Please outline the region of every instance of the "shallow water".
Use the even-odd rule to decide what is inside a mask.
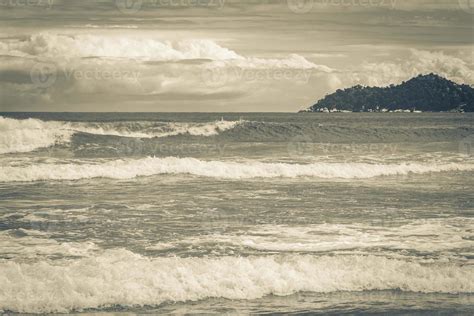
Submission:
[[[356,314],[377,313],[400,314],[469,314],[473,313],[474,269],[474,203],[473,114],[177,114],[119,114],[27,113],[23,114],[1,114],[0,126],[0,309],[4,312],[37,313],[165,313],[287,313]]]

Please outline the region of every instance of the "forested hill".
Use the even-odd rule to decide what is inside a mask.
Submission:
[[[362,112],[395,111],[400,110],[442,112],[447,111],[470,112],[474,112],[474,89],[468,85],[461,85],[434,74],[420,75],[405,82],[399,85],[391,85],[388,87],[364,87],[359,85],[354,87],[342,90],[338,90],[334,93],[327,96],[308,109],[309,112],[345,111]]]

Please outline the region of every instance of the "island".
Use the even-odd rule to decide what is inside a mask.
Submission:
[[[474,90],[471,86],[464,84],[458,84],[436,74],[431,73],[426,75],[420,75],[398,85],[392,85],[385,87],[366,87],[359,85],[346,89],[340,89],[320,100],[308,109],[300,112],[474,112]]]

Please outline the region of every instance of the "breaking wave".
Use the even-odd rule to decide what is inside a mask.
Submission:
[[[73,134],[82,133],[94,135],[149,139],[176,136],[219,136],[221,141],[252,142],[289,142],[289,149],[308,154],[314,151],[324,151],[324,144],[383,144],[389,151],[391,144],[406,142],[428,142],[457,141],[470,136],[474,131],[469,127],[465,126],[458,128],[432,127],[401,130],[390,127],[333,126],[321,124],[303,124],[296,122],[287,122],[283,123],[234,120],[229,121],[221,120],[206,122],[125,121],[105,122],[77,122],[45,121],[33,119],[20,120],[0,117],[0,154],[16,152],[26,152],[63,143],[69,143]],[[313,144],[321,144],[320,148]]]
[[[42,148],[49,147],[59,143],[66,143],[70,141],[72,135],[78,132],[100,135],[105,135],[125,137],[144,138],[167,137],[181,135],[206,136],[213,136],[221,132],[235,127],[243,121],[221,121],[198,123],[156,122],[125,122],[103,123],[85,123],[50,121],[44,121],[37,119],[31,119],[22,120],[0,117],[0,154],[19,152],[27,152]]]
[[[396,290],[427,293],[471,293],[474,289],[474,267],[449,264],[434,264],[424,265],[419,263],[373,256],[326,256],[292,255],[244,257],[198,258],[161,257],[151,258],[120,249],[106,251],[100,255],[76,260],[62,260],[27,263],[0,261],[0,310],[6,311],[34,313],[65,312],[95,308],[104,308],[116,306],[154,306],[167,302],[195,301],[210,298],[242,299],[247,300],[260,298],[269,295],[285,296],[303,291],[324,293],[342,291]]]
[[[233,128],[244,121],[222,121],[199,123],[180,123],[172,122],[168,123],[160,122],[136,122],[114,123],[96,123],[78,124],[71,123],[70,125],[73,130],[91,134],[141,138],[157,138],[181,135],[202,136],[214,136],[219,134],[219,132],[225,131]]]
[[[64,124],[60,122],[46,122],[36,119],[19,120],[0,117],[0,154],[16,152],[28,152],[40,148],[51,146],[61,142],[65,142],[69,141],[72,135],[72,131],[64,128]]]
[[[71,180],[95,178],[130,179],[141,176],[149,176],[161,174],[189,174],[199,176],[228,179],[274,178],[279,177],[292,178],[305,176],[310,177],[352,179],[358,179],[397,175],[420,174],[435,172],[458,171],[474,171],[474,164],[452,163],[438,164],[434,163],[428,164],[413,163],[391,164],[345,163],[324,163],[302,164],[274,163],[265,163],[256,161],[242,162],[220,161],[206,161],[193,158],[179,158],[173,157],[161,158],[150,157],[141,159],[115,160],[92,164],[82,161],[75,163],[45,163],[23,166],[8,166],[0,167],[0,182],[51,180]]]

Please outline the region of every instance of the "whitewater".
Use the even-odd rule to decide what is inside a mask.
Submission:
[[[145,138],[164,137],[180,135],[211,136],[216,135],[221,131],[231,129],[243,122],[239,121],[218,121],[206,123],[184,123],[162,122],[122,122],[112,123],[108,122],[100,123],[80,123],[53,121],[44,121],[37,119],[33,119],[17,120],[0,116],[0,153],[28,152],[33,150],[52,146],[56,144],[68,143],[73,135],[80,132],[89,134],[139,138]]]
[[[91,164],[80,161],[73,163],[60,163],[36,164],[29,166],[7,167],[0,167],[0,182],[55,180],[72,180],[98,178],[125,179],[131,179],[137,177],[164,174],[183,174],[226,179],[241,179],[285,177],[289,178],[304,177],[355,179],[370,178],[374,177],[456,171],[474,171],[474,164],[451,163],[447,164],[389,164],[385,165],[361,163],[325,163],[303,164],[249,162],[204,161],[193,158],[179,158],[173,157],[163,158],[149,157],[136,160],[120,160]]]
[[[203,313],[258,314],[277,309],[285,313],[362,314],[373,311],[383,314],[472,314],[474,303],[474,260],[473,209],[474,165],[473,152],[474,118],[473,114],[347,113],[328,114],[218,113],[0,113],[0,313],[6,313]]]
[[[335,258],[324,256],[319,257],[287,255],[288,256],[200,258],[161,258],[149,259],[124,250],[107,251],[99,257],[82,259],[75,262],[44,262],[40,264],[7,263],[0,265],[2,271],[9,276],[1,279],[3,285],[0,291],[4,309],[22,312],[67,312],[73,309],[96,308],[117,305],[151,305],[171,301],[194,301],[214,297],[245,300],[257,299],[271,294],[279,296],[289,295],[302,291],[321,293],[344,291],[399,290],[412,292],[433,293],[472,293],[474,282],[474,268],[449,265],[426,266],[401,260],[389,259],[371,256],[342,256]],[[32,292],[38,294],[33,302],[29,301],[18,302],[15,298],[19,295],[26,296]],[[48,291],[52,287],[62,290],[52,295]],[[55,276],[53,280],[49,280],[51,275]]]

